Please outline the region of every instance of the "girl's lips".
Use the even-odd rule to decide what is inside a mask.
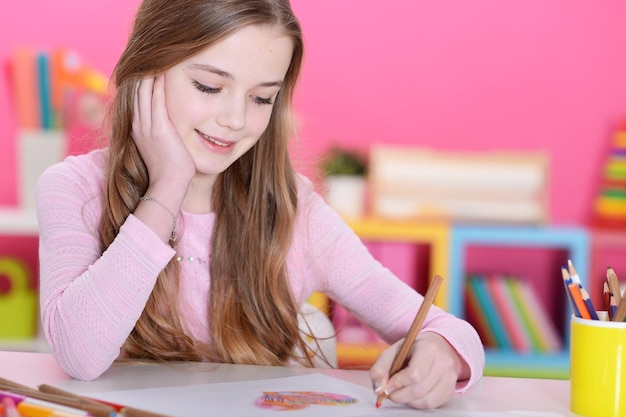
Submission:
[[[203,138],[213,144],[220,147],[227,148],[233,145],[233,142],[229,142],[217,139],[213,137],[207,135],[203,133],[198,130],[195,131]]]

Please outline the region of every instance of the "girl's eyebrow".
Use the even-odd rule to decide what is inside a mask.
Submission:
[[[209,72],[217,75],[221,77],[229,79],[234,80],[234,76],[230,73],[219,69],[210,65],[196,63],[192,63],[190,66],[192,70],[199,70]],[[279,80],[275,81],[272,81],[260,83],[259,86],[266,87],[281,87],[283,84],[283,80]]]

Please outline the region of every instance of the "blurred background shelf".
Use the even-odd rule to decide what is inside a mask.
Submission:
[[[549,319],[558,330],[562,345],[556,352],[536,350],[520,351],[510,348],[486,348],[486,375],[566,379],[569,375],[569,307],[565,300],[559,268],[570,258],[580,274],[583,284],[588,285],[588,272],[590,268],[590,231],[584,227],[526,226],[522,225],[476,225],[439,222],[385,220],[376,218],[366,218],[347,222],[360,238],[366,241],[373,240],[380,242],[401,242],[428,246],[428,268],[422,269],[428,273],[413,278],[414,286],[419,290],[437,273],[445,278],[446,284],[439,293],[437,303],[458,317],[467,318],[464,294],[469,273],[478,272],[511,274],[523,277],[539,294],[540,302],[549,312]],[[373,343],[342,343],[338,334],[338,358],[340,365],[354,367],[367,367],[373,363],[384,346]],[[342,323],[337,323],[337,328],[341,331]],[[398,253],[398,257],[403,257],[404,253]]]
[[[0,233],[7,235],[37,235],[38,231],[38,224],[35,210],[26,210],[18,208],[8,207],[0,207]]]

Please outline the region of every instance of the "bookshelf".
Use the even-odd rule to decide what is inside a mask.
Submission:
[[[545,275],[527,277],[539,291],[542,304],[551,304],[550,315],[563,340],[562,349],[555,352],[521,352],[511,349],[487,349],[485,375],[567,379],[569,375],[569,328],[570,312],[562,285],[560,269],[570,258],[580,274],[583,284],[587,286],[590,268],[590,232],[584,227],[521,226],[457,224],[441,222],[387,220],[374,217],[346,221],[363,241],[411,242],[430,245],[429,276],[438,273],[446,279],[435,303],[458,317],[466,318],[464,294],[468,273],[473,270],[482,271],[490,266],[498,272],[510,272],[520,276],[525,276],[525,265],[540,266]],[[373,362],[381,348],[376,346],[345,346],[337,343],[339,363],[355,364],[362,360],[362,365]],[[507,270],[507,262],[521,266],[519,270]],[[498,252],[514,253],[513,261]],[[619,241],[626,250],[626,235]],[[476,255],[478,250],[482,250],[488,257]],[[612,245],[616,242],[606,243]]]
[[[569,330],[570,310],[566,302],[559,269],[561,265],[566,265],[567,259],[571,259],[581,276],[582,283],[586,286],[589,268],[589,234],[586,229],[574,227],[488,226],[454,225],[451,230],[450,251],[449,287],[456,290],[446,292],[448,311],[459,317],[464,317],[466,313],[464,295],[467,273],[474,269],[490,266],[470,263],[469,254],[472,248],[481,247],[492,251],[493,263],[507,262],[500,258],[496,248],[515,249],[519,254],[517,262],[523,270],[524,262],[534,262],[530,255],[536,255],[537,251],[553,251],[555,256],[544,277],[528,277],[538,289],[542,289],[545,304],[554,301],[555,310],[553,314],[556,326],[561,329],[564,349],[555,353],[544,353],[538,352],[522,353],[510,350],[487,349],[485,374],[495,376],[523,376],[567,379],[569,374]]]

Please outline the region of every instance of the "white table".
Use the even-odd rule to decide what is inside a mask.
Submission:
[[[152,363],[135,363],[115,364],[97,380],[88,382],[73,380],[60,369],[50,354],[38,353],[0,351],[0,376],[22,384],[34,387],[43,383],[50,384],[80,394],[148,388],[170,387],[245,381],[302,375],[313,372],[320,373],[368,387],[370,383],[367,372],[330,369],[305,369],[299,368],[197,363],[182,363],[161,365]],[[451,413],[455,410],[501,412],[524,411],[526,416],[576,416],[569,411],[569,381],[555,380],[490,377],[485,377],[466,393],[457,395],[440,410]],[[293,412],[288,415],[298,417]]]

